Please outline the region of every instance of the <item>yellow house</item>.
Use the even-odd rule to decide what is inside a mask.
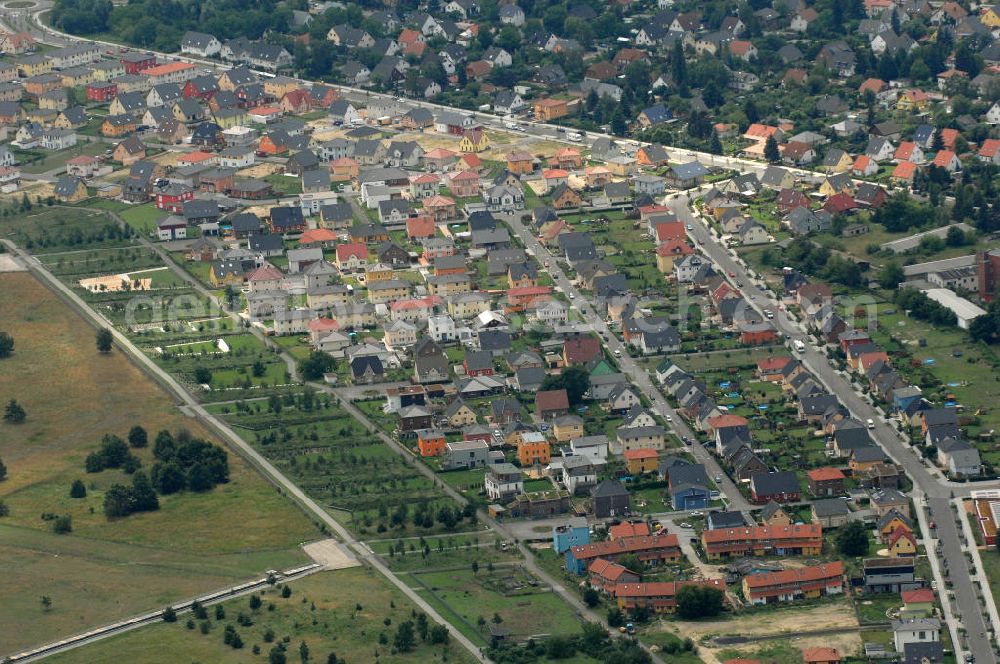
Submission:
[[[582,419],[575,415],[565,415],[554,419],[552,427],[553,435],[558,442],[565,442],[584,436],[584,423]]]
[[[821,169],[831,173],[839,173],[848,171],[852,166],[854,162],[850,154],[842,151],[838,160],[833,164],[825,166]]]
[[[87,67],[82,67],[61,72],[63,86],[68,87],[85,86],[96,81],[95,71]]]
[[[908,529],[904,528],[899,528],[889,537],[888,546],[888,555],[893,558],[911,556],[915,555],[917,551],[916,539],[912,532]]]
[[[636,169],[636,159],[632,157],[618,156],[607,161],[607,166],[613,175],[621,177],[628,177],[635,173]]]
[[[470,407],[462,399],[455,399],[445,410],[444,415],[452,427],[459,428],[475,425],[478,420],[477,416],[474,410]]]
[[[900,528],[907,529],[911,529],[909,521],[895,510],[892,510],[877,521],[879,541],[883,542],[887,542],[890,536]]]
[[[80,178],[69,176],[60,179],[55,186],[54,193],[56,198],[63,202],[70,203],[75,203],[84,200],[89,196],[84,181]]]
[[[638,449],[626,450],[623,454],[627,465],[628,471],[633,475],[637,475],[655,472],[658,470],[659,462],[659,455],[657,451],[653,449],[644,448]]]
[[[263,82],[264,89],[266,94],[271,96],[276,99],[280,99],[287,93],[300,88],[301,84],[297,81],[288,77],[282,76],[276,76],[272,78],[265,78]]]
[[[461,293],[448,299],[447,306],[448,313],[452,316],[464,319],[468,319],[477,316],[485,311],[490,310],[490,298],[483,293],[475,292],[470,292],[466,293]]]
[[[223,129],[227,129],[237,126],[243,126],[249,124],[249,114],[244,108],[228,108],[221,109],[214,114],[214,121]]]
[[[392,280],[394,277],[394,270],[389,266],[383,263],[378,263],[365,266],[365,280],[367,284],[373,284],[382,281]]]
[[[761,520],[763,525],[772,526],[789,526],[793,523],[790,515],[777,503],[771,502],[764,507],[761,513]]]
[[[470,292],[471,290],[471,282],[468,276],[464,275],[444,275],[428,277],[427,282],[428,291],[432,295],[443,297],[448,297]]]
[[[1000,27],[1000,14],[996,8],[990,8],[980,15],[980,21],[982,24],[994,29]]]
[[[915,89],[907,90],[900,94],[896,105],[896,109],[904,111],[923,111],[927,105],[929,100],[927,94],[920,90]]]
[[[24,78],[28,78],[39,75],[52,72],[52,63],[49,57],[41,55],[32,55],[26,57],[19,61],[17,65],[19,74]]]
[[[336,289],[338,290],[320,290],[307,293],[306,297],[308,306],[313,309],[323,309],[341,305],[345,305],[349,302],[348,291]]]
[[[211,267],[209,275],[209,279],[213,286],[217,288],[224,287],[228,285],[236,287],[242,287],[245,279],[245,273],[239,261],[224,260],[214,261]]]
[[[477,153],[487,150],[490,146],[490,142],[485,132],[480,129],[472,129],[464,132],[459,144],[460,151],[466,153],[474,152]]]
[[[400,280],[391,279],[391,280],[382,281],[368,284],[368,298],[371,303],[385,303],[408,298],[410,294],[409,284]]]

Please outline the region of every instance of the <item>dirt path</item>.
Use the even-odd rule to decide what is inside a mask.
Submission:
[[[836,647],[842,655],[853,654],[859,651],[863,641],[857,632],[800,637],[794,636],[799,633],[825,629],[854,627],[858,624],[854,613],[846,602],[834,605],[826,604],[805,609],[781,609],[766,613],[752,612],[733,619],[703,622],[690,622],[678,621],[662,623],[662,630],[678,634],[682,638],[691,637],[698,646],[700,657],[710,664],[719,664],[718,653],[723,650],[736,650],[743,654],[752,654],[767,644],[751,643],[720,646],[708,641],[714,637],[727,636],[740,636],[748,638],[768,636],[780,637],[786,635],[798,647],[804,648],[817,646]]]

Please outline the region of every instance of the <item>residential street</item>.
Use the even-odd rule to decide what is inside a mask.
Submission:
[[[863,422],[870,418],[877,424],[871,434],[893,461],[902,467],[913,482],[926,496],[932,519],[936,522],[938,536],[944,544],[942,559],[956,561],[965,560],[961,550],[959,531],[955,524],[956,515],[949,501],[951,495],[985,487],[964,485],[958,489],[947,486],[925,467],[922,456],[914,452],[871,404],[861,398],[848,381],[830,365],[826,357],[812,342],[799,325],[779,309],[772,293],[758,285],[741,263],[737,262],[726,248],[722,246],[705,224],[690,211],[690,199],[680,194],[669,204],[678,218],[693,229],[689,234],[699,247],[723,272],[738,275],[731,281],[743,283],[742,291],[750,300],[751,305],[760,312],[769,307],[775,314],[774,323],[787,339],[802,339],[806,344],[805,352],[796,354],[798,358],[855,417]],[[984,611],[966,567],[955,564],[950,567],[950,580],[954,585],[955,596],[959,615],[968,636],[968,649],[980,663],[997,661],[986,635],[987,626],[983,615]],[[925,542],[931,542],[930,533],[925,530],[922,535]],[[957,631],[951,623],[953,634]]]

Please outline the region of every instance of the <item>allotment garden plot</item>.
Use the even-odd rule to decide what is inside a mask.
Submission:
[[[415,461],[401,455],[332,403],[327,395],[318,395],[308,391],[231,404],[213,406],[211,410],[222,415],[241,435],[342,523],[362,536],[370,535],[379,538],[416,536],[469,530],[475,527],[471,510],[464,511],[437,486],[413,467]]]

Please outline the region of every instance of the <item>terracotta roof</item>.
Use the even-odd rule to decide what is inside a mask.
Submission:
[[[812,647],[803,650],[803,660],[804,664],[809,664],[815,662],[822,663],[836,661],[840,661],[840,655],[837,649],[828,647]]]
[[[829,467],[817,468],[819,469],[810,470],[807,474],[810,479],[817,481],[844,480],[845,476],[843,472],[836,468]]]
[[[628,460],[639,459],[658,458],[659,455],[657,451],[653,449],[637,449],[633,450],[627,450],[623,452],[623,456]]]
[[[337,234],[328,229],[321,228],[319,229],[312,229],[304,231],[299,238],[299,244],[302,245],[323,242],[331,242],[337,240]]]
[[[935,597],[934,592],[928,588],[920,588],[918,589],[901,591],[901,598],[904,604],[923,603],[929,603],[934,601]]]
[[[620,555],[632,552],[639,552],[663,548],[679,548],[679,541],[676,534],[664,534],[644,536],[626,537],[571,547],[572,555],[578,559],[589,559],[613,555]]]
[[[750,590],[767,588],[771,586],[798,583],[807,583],[842,576],[844,572],[844,565],[840,560],[835,562],[808,567],[751,575],[744,578],[744,582]]]

